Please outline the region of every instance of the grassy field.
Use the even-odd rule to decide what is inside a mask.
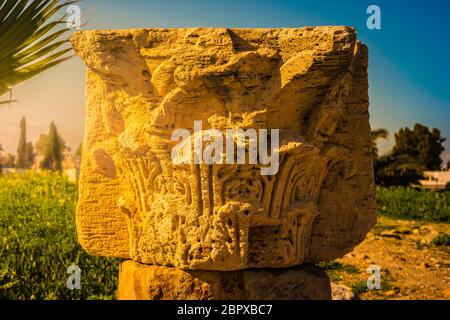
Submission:
[[[76,242],[75,217],[75,208],[77,197],[77,186],[59,175],[51,173],[30,173],[20,176],[0,176],[0,299],[114,299],[117,283],[118,261],[104,258],[92,257],[85,253]],[[401,188],[380,189],[376,190],[380,214],[397,219],[436,222],[447,225],[450,217],[450,192],[430,192]],[[74,263],[81,268],[81,290],[68,290],[67,285],[67,268]],[[323,266],[333,274],[332,278],[337,274],[366,276],[364,272],[359,273],[355,267],[350,267],[332,261]],[[444,228],[430,245],[444,249],[449,245],[448,230]],[[379,224],[367,238],[387,239],[382,235],[377,234],[379,228],[390,229]],[[399,241],[393,244],[386,245],[386,250],[406,242]],[[380,246],[380,242],[375,242],[369,250],[376,251]],[[351,284],[358,293],[358,282]],[[392,235],[386,234],[388,241],[394,241]],[[392,234],[398,238],[405,237],[400,233]],[[361,269],[367,261],[362,259]],[[415,244],[416,239],[411,239],[410,243]],[[364,244],[358,250],[364,249]],[[419,252],[424,248],[418,247]],[[442,275],[438,273],[437,278]]]
[[[30,173],[22,176],[0,176],[0,299],[114,299],[117,283],[118,261],[88,256],[77,244],[75,226],[75,208],[77,197],[77,186],[58,175],[50,173]],[[76,264],[81,270],[81,290],[68,290],[67,285],[67,268],[72,264]]]
[[[431,191],[408,188],[396,187],[398,188],[377,188],[377,195],[376,195],[379,213],[388,217],[435,222],[450,222],[450,191]]]

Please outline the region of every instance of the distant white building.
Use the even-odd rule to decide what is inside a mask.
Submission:
[[[421,180],[419,181],[421,185],[422,188],[431,189],[445,189],[448,183],[449,185],[450,181],[450,170],[448,171],[424,171],[423,176],[427,179],[425,180]]]

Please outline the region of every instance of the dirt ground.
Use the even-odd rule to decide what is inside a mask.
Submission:
[[[390,219],[386,217],[379,217],[377,224],[368,235],[365,241],[356,248],[353,252],[334,262],[323,264],[333,283],[347,286],[364,300],[381,299],[427,299],[436,300],[441,299],[450,300],[450,246],[435,241],[437,236],[450,235],[450,224],[444,224]],[[367,268],[372,265],[380,266],[381,272],[381,290],[368,290],[366,283],[371,274],[367,273]]]

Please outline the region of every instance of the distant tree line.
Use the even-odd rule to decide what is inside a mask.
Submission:
[[[57,128],[54,122],[51,123],[48,134],[41,134],[34,146],[31,141],[27,141],[27,127],[25,117],[22,117],[20,124],[20,131],[18,147],[16,156],[4,152],[2,147],[0,144],[0,175],[3,168],[9,168],[14,167],[18,169],[26,169],[39,168],[47,170],[58,171],[62,171],[62,165],[65,150],[70,150],[67,146],[64,140],[58,132]],[[36,157],[38,154],[42,159],[38,164]],[[77,151],[81,156],[81,144]]]
[[[416,124],[412,130],[408,128],[401,128],[395,135],[395,144],[392,150],[387,154],[380,156],[377,145],[379,139],[388,139],[389,133],[386,129],[372,130],[372,144],[376,184],[382,186],[404,186],[416,183],[422,178],[423,171],[428,170],[432,171],[441,169],[442,163],[441,153],[445,150],[443,144],[446,140],[436,128],[430,129],[422,124]],[[57,171],[62,170],[63,152],[69,148],[59,133],[54,122],[50,124],[49,133],[41,135],[35,145],[27,140],[26,120],[24,116],[20,123],[20,135],[16,158],[12,155],[4,153],[0,144],[0,171],[6,167],[15,167],[19,169],[29,169],[36,165],[35,154],[42,155],[42,160],[38,166],[42,169]],[[82,146],[80,145],[76,151],[76,156],[81,156]],[[450,160],[447,164],[447,168],[450,169]]]
[[[49,135],[41,135],[36,144],[36,149],[39,155],[43,155],[43,159],[39,166],[42,169],[57,171],[61,171],[62,167],[63,151],[65,147],[65,143],[61,136],[58,133],[55,123],[53,121],[50,125]],[[16,169],[31,169],[35,164],[35,156],[33,146],[31,142],[27,142],[26,127],[26,119],[23,117],[20,124],[20,132],[19,143],[17,151],[16,164]]]
[[[382,156],[378,155],[377,142],[380,139],[387,139],[389,132],[384,129],[380,129],[372,131],[373,150],[374,156],[375,178],[377,185],[386,186],[406,186],[419,181],[422,177],[424,171],[428,170],[433,171],[441,169],[442,163],[441,153],[445,150],[443,144],[446,140],[441,134],[440,130],[435,128],[431,129],[421,124],[416,124],[412,130],[408,128],[401,128],[395,135],[395,144],[391,152]],[[446,165],[450,167],[450,162]]]

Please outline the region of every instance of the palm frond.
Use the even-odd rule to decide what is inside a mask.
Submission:
[[[69,41],[65,39],[60,40],[70,29],[66,27],[66,14],[59,18],[54,18],[63,8],[80,0],[67,1],[53,0],[0,0],[0,96],[9,92],[13,86],[31,78],[44,71],[68,59],[72,55],[66,56],[72,49],[63,47]],[[12,100],[0,102],[2,104],[13,102]]]

